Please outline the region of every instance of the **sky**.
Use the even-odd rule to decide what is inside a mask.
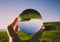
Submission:
[[[60,0],[0,0],[0,29],[6,29],[7,25],[8,25],[13,21],[16,16],[20,16],[19,15],[23,10],[31,8],[32,9],[34,9],[38,11],[42,16],[44,22],[50,22],[54,21],[52,22],[59,21],[60,21]]]

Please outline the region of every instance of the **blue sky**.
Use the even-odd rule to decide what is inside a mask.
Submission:
[[[60,0],[0,0],[0,29],[5,29],[7,25],[9,25],[15,17],[19,15],[23,10],[30,8],[34,9],[38,11],[39,11],[42,16],[44,22],[58,21],[60,21]]]

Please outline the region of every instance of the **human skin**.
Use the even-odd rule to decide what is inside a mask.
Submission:
[[[18,30],[18,26],[17,21],[18,23],[18,17],[16,17],[13,21],[12,23],[7,26],[7,33],[9,38],[9,42],[40,42],[39,39],[41,36],[45,28],[43,25],[42,27],[31,39],[24,41],[22,41],[18,36],[18,32],[17,34]]]

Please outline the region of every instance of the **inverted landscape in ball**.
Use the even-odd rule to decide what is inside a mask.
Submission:
[[[34,34],[40,30],[43,24],[42,18],[41,14],[37,11],[33,9],[28,9],[24,10],[19,16],[19,19],[18,26],[22,32],[29,34]]]

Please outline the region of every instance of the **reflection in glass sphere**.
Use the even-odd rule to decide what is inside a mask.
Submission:
[[[33,9],[28,9],[24,10],[19,16],[19,19],[18,26],[22,32],[29,34],[33,34],[39,31],[41,28],[43,24],[42,18],[41,14],[37,11]]]

